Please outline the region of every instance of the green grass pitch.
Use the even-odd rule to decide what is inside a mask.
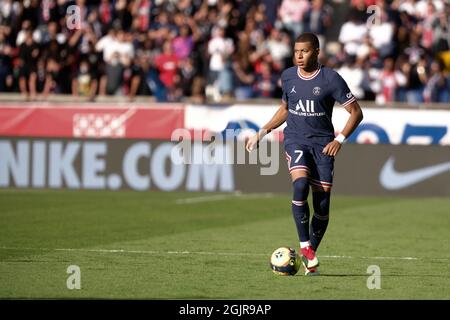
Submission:
[[[4,190],[0,191],[0,298],[52,298],[163,299],[431,299],[450,299],[450,199],[437,198],[429,199],[394,197],[350,197],[333,195],[329,227],[318,253],[321,264],[319,277],[305,277],[299,272],[296,276],[286,277],[273,275],[269,266],[269,255],[279,246],[291,246],[298,250],[297,234],[291,213],[290,194],[262,195],[138,192],[21,190]],[[79,266],[81,273],[81,290],[68,290],[66,283],[69,276],[66,269],[71,265]],[[367,289],[368,269],[371,265],[379,266],[381,273],[381,289]]]

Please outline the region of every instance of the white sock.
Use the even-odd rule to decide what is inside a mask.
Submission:
[[[300,248],[305,248],[311,245],[310,241],[305,241],[307,242],[300,242]]]

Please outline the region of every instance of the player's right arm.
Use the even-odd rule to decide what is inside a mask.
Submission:
[[[286,121],[288,114],[288,107],[287,103],[283,100],[279,108],[275,113],[269,122],[262,127],[258,132],[247,141],[246,146],[246,151],[250,152],[257,146],[259,141],[267,134],[281,125]]]

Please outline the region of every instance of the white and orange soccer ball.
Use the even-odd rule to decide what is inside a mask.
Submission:
[[[270,265],[273,272],[278,275],[295,275],[300,268],[301,264],[301,260],[299,256],[295,250],[291,248],[287,247],[280,247],[273,252],[270,259]]]

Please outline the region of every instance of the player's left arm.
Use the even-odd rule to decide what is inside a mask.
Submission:
[[[326,145],[322,152],[327,155],[332,156],[336,156],[340,149],[344,140],[352,134],[362,120],[363,118],[363,113],[359,104],[356,100],[345,106],[345,108],[350,114],[350,115],[344,128],[338,136],[332,141]]]

